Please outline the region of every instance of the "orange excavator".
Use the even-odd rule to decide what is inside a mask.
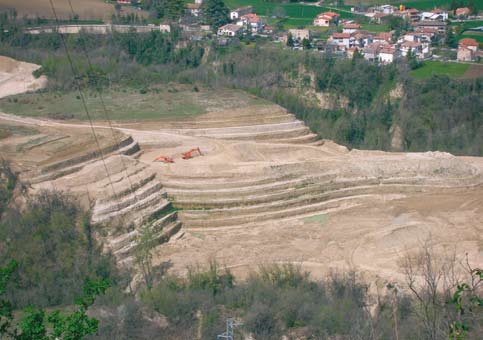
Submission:
[[[155,157],[154,161],[160,161],[166,163],[174,163],[174,162],[173,158],[165,156],[160,156],[156,158]]]
[[[194,153],[197,152],[200,154],[198,155],[202,155],[201,151],[199,147],[195,148],[194,148],[186,152],[182,153],[182,158],[184,159],[188,159],[192,158]]]

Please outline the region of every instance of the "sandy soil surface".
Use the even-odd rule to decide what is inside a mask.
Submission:
[[[46,86],[47,82],[47,78],[43,76],[36,78],[31,73],[40,68],[40,66],[33,64],[24,62],[20,62],[10,58],[2,56],[0,56],[0,98],[12,95],[31,91],[35,91]]]
[[[170,231],[170,241],[155,249],[154,264],[169,263],[173,272],[184,274],[188,265],[206,264],[212,258],[230,268],[241,278],[258,265],[277,262],[296,262],[311,271],[314,277],[321,277],[331,270],[357,269],[372,280],[401,279],[400,260],[406,252],[414,252],[430,237],[440,253],[456,252],[460,259],[467,254],[473,266],[483,266],[483,157],[457,157],[443,152],[409,153],[390,153],[379,151],[351,150],[330,141],[321,140],[302,123],[277,105],[211,112],[180,126],[176,121],[116,126],[112,132],[104,123],[93,127],[107,151],[103,156],[81,157],[96,148],[88,125],[0,114],[0,124],[14,124],[34,128],[40,133],[32,135],[13,135],[0,141],[0,149],[17,167],[32,191],[51,187],[74,192],[93,208],[93,220],[105,224],[106,243],[119,254],[120,261],[129,262],[129,251],[135,243],[135,229],[111,229],[109,221],[132,222],[140,226],[155,215],[160,229]],[[173,157],[174,164],[153,161],[159,155]],[[200,147],[201,154],[194,152],[192,158],[183,159],[183,152]],[[175,213],[168,209],[170,201],[180,210]],[[170,212],[169,218],[161,217],[160,208]],[[125,139],[123,146],[114,146]]]

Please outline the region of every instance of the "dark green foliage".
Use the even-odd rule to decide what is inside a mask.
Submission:
[[[31,305],[24,310],[23,315],[18,322],[14,322],[13,313],[13,307],[8,300],[2,300],[6,290],[7,284],[15,270],[17,269],[17,265],[15,261],[11,261],[6,267],[0,267],[0,339],[23,340],[52,340],[56,339],[73,340],[83,340],[87,335],[94,334],[98,329],[98,320],[87,316],[87,310],[94,302],[97,295],[102,294],[106,291],[108,284],[106,280],[98,281],[87,280],[84,286],[84,295],[76,301],[78,309],[71,313],[67,314],[57,311],[47,314],[43,309],[35,307]]]
[[[18,307],[22,307],[32,304],[40,306],[52,306],[69,303],[82,292],[78,283],[88,276],[100,279],[116,280],[117,275],[113,265],[113,261],[109,256],[101,255],[101,249],[93,241],[88,217],[71,197],[60,193],[52,193],[42,192],[30,200],[25,210],[21,212],[15,209],[10,209],[5,215],[3,220],[0,224],[0,257],[3,261],[10,258],[15,258],[18,263],[18,269],[15,274],[15,283],[7,293],[8,299]]]
[[[7,205],[12,197],[12,192],[15,187],[16,183],[16,177],[9,165],[6,161],[0,161],[0,219]]]
[[[202,10],[203,20],[215,30],[219,27],[229,22],[229,10],[226,6],[222,0],[204,0],[202,6]]]

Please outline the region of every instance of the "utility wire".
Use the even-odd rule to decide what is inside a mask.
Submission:
[[[96,86],[96,90],[99,96],[101,104],[105,117],[108,122],[108,125],[111,131],[112,137],[115,142],[119,151],[120,148],[120,142],[116,135],[115,131],[114,131],[110,117],[101,91]],[[133,185],[128,171],[121,153],[119,153],[120,160],[124,171],[128,180],[131,192],[134,196],[137,202],[139,202],[139,197],[133,189]],[[84,40],[81,41],[81,46],[87,61],[89,69],[92,71],[93,69],[91,60]],[[68,0],[69,6],[73,17],[77,16],[76,15],[71,0]]]
[[[97,148],[102,160],[103,165],[105,170],[111,187],[115,197],[118,201],[118,197],[115,190],[109,170],[105,161],[104,154],[100,146],[99,140],[95,132],[91,116],[89,112],[85,98],[80,85],[78,79],[77,73],[73,64],[73,62],[64,37],[61,33],[59,33],[72,72],[74,77],[74,83],[79,93],[82,103],[85,112],[88,119],[92,135],[93,135]],[[52,12],[54,16],[57,27],[58,30],[60,26],[56,10],[52,0],[49,0]]]

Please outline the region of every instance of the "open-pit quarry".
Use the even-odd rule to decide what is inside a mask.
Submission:
[[[215,260],[242,277],[260,264],[296,262],[316,277],[321,277],[331,270],[356,270],[373,279],[392,280],[401,277],[400,260],[405,253],[417,250],[429,237],[439,252],[455,252],[462,259],[466,254],[473,265],[482,267],[483,261],[483,158],[454,156],[443,152],[397,153],[348,149],[331,141],[321,139],[291,114],[277,105],[256,105],[227,110],[216,110],[190,118],[143,121],[132,121],[113,122],[111,127],[105,122],[88,123],[20,117],[5,113],[0,113],[0,125],[12,127],[10,135],[0,140],[1,156],[10,161],[30,195],[42,189],[66,191],[76,195],[84,206],[92,209],[92,222],[98,224],[98,237],[124,267],[133,264],[133,249],[142,226],[151,228],[160,245],[154,249],[154,265],[168,264],[173,273],[184,274],[187,267]],[[10,66],[11,77],[3,76],[3,89],[7,81],[24,82],[20,88],[31,89],[28,77],[14,77],[15,67]],[[193,152],[191,158],[183,159],[182,153],[197,147],[201,152]],[[154,161],[160,156],[172,158],[173,162]]]

